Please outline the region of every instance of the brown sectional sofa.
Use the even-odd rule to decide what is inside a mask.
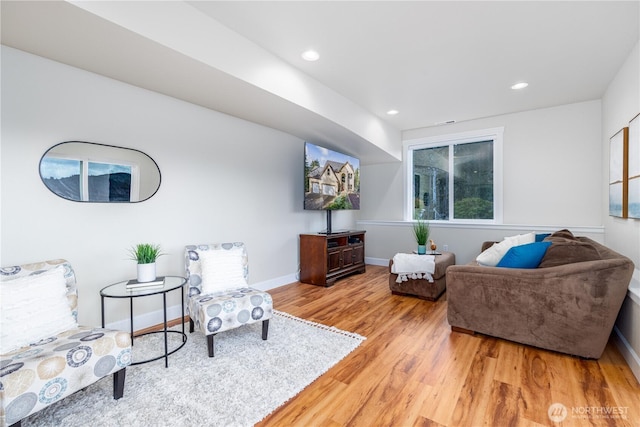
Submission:
[[[627,291],[635,266],[630,259],[586,237],[573,237],[570,232],[563,230],[545,238],[552,243],[538,268],[526,269],[481,266],[474,262],[466,265],[456,265],[448,268],[446,274],[448,310],[448,320],[453,329],[480,333],[550,350],[588,358],[599,358],[604,350]],[[563,256],[568,263],[561,262]]]

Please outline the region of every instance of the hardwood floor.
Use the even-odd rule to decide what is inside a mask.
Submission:
[[[640,386],[614,344],[610,342],[600,360],[586,360],[480,335],[473,336],[452,331],[446,320],[446,294],[435,303],[416,298],[391,295],[388,285],[387,267],[367,266],[367,272],[340,280],[331,288],[296,283],[270,290],[275,308],[299,317],[361,334],[367,338],[362,345],[286,404],[261,422],[260,426],[640,426]],[[560,422],[552,422],[548,413],[553,403],[562,403],[566,409],[566,418]],[[562,414],[562,407],[551,415]]]

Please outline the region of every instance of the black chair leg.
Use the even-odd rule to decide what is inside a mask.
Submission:
[[[269,323],[269,319],[262,321],[262,338],[263,340],[267,340],[268,336]]]
[[[115,400],[119,399],[123,397],[125,380],[126,372],[126,367],[113,374],[113,395]]]
[[[194,322],[190,317],[189,322],[189,332],[192,333],[194,332]]]
[[[214,357],[214,334],[210,334],[212,335],[207,335],[207,337],[208,353],[209,357]]]

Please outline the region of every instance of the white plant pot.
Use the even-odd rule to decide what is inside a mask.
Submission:
[[[138,282],[148,282],[152,281],[156,279],[156,262],[152,263],[142,264],[137,264],[137,278]]]

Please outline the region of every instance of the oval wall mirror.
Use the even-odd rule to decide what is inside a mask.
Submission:
[[[55,145],[47,150],[41,158],[39,167],[41,179],[47,188],[57,195],[67,200],[83,202],[102,202],[106,203],[139,202],[149,199],[158,191],[162,179],[157,163],[149,156],[139,150],[96,143],[77,141],[67,141]]]

